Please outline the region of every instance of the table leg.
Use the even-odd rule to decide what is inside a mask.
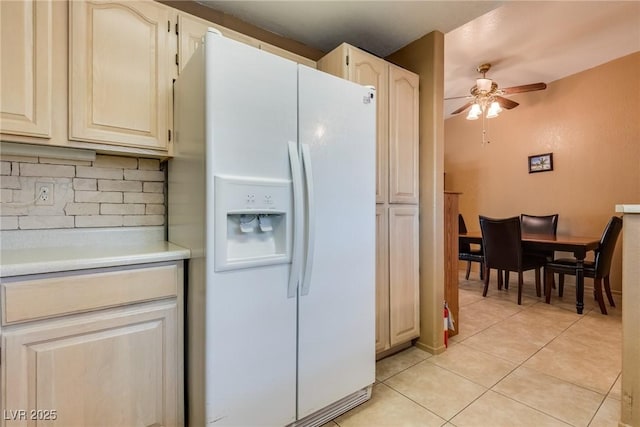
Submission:
[[[584,302],[584,258],[577,258],[576,261],[576,309],[578,314],[583,314]]]

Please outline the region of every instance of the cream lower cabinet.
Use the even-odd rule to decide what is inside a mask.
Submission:
[[[389,227],[388,208],[378,205],[376,208],[376,347],[376,353],[380,353],[390,348],[389,324],[390,320],[389,303]]]
[[[419,305],[419,238],[418,207],[407,205],[386,207],[378,204],[376,211],[376,236],[377,240],[376,255],[376,353],[380,354],[395,347],[408,342],[419,336],[420,330]]]
[[[390,343],[391,347],[408,341],[419,336],[420,319],[419,313],[419,229],[418,206],[395,206],[389,208],[389,308],[390,316],[389,325]]]
[[[2,426],[50,425],[63,426],[183,426],[182,277],[183,267],[180,261],[127,267],[123,270],[103,269],[52,277],[35,277],[11,278],[2,282],[2,401]]]

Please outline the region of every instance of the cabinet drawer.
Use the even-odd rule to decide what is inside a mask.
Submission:
[[[178,283],[178,265],[172,264],[125,270],[96,272],[76,275],[66,275],[47,278],[28,279],[2,283],[0,291],[2,292],[2,325],[80,312],[150,300],[176,296]]]

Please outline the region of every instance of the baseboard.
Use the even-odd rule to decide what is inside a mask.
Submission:
[[[395,346],[389,349],[383,351],[379,353],[376,353],[376,361],[394,354],[406,349],[412,346],[412,342],[408,340],[408,342]]]
[[[442,353],[446,351],[446,346],[442,345],[437,347],[430,346],[423,343],[419,341],[415,342],[415,346],[422,350],[423,350],[433,355],[441,354]]]

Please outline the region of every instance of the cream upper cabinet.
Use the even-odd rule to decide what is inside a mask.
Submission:
[[[69,6],[70,15],[69,54],[69,139],[154,149],[166,151],[168,147],[173,72],[171,66],[175,67],[175,57],[171,48],[172,26],[170,20],[172,9],[159,3],[151,1],[70,1]]]
[[[47,138],[51,138],[52,86],[52,36],[53,26],[51,1],[46,0],[38,1],[0,1],[0,50],[2,57],[0,64],[0,133]]]
[[[388,63],[382,59],[347,44],[342,44],[322,58],[317,63],[318,69],[360,84],[374,86],[376,90],[377,125],[376,130],[377,139],[376,146],[376,203],[383,203],[387,201],[388,185],[388,159],[387,155],[388,145]]]
[[[204,36],[208,28],[214,28],[221,32],[223,36],[243,43],[255,47],[259,47],[261,42],[248,36],[186,13],[180,12],[178,16],[178,24],[177,31],[178,37],[178,68],[180,73],[193,54],[201,44]]]
[[[310,59],[270,44],[262,42],[260,42],[259,49],[266,51],[285,58],[312,68],[316,68],[317,66],[316,62]]]
[[[202,42],[203,36],[209,27],[219,30],[223,36],[277,55],[311,67],[316,69],[316,62],[273,45],[258,40],[243,34],[185,13],[180,13],[178,17],[178,57],[179,71],[181,72],[189,59]]]
[[[390,323],[389,327],[390,333],[390,346],[394,346],[419,336],[419,256],[419,233],[418,210],[417,206],[394,206],[389,208],[389,272],[390,282],[389,299]]]
[[[178,44],[178,71],[181,72],[193,54],[202,43],[205,34],[209,26],[208,22],[199,18],[189,15],[180,13],[178,16],[177,22]]]
[[[389,175],[389,203],[397,203],[418,204],[418,187],[419,166],[418,161],[419,133],[419,76],[413,73],[393,65],[389,65]]]
[[[378,205],[376,207],[376,351],[377,353],[390,349],[389,324],[389,256],[388,235],[389,229],[388,208]]]

